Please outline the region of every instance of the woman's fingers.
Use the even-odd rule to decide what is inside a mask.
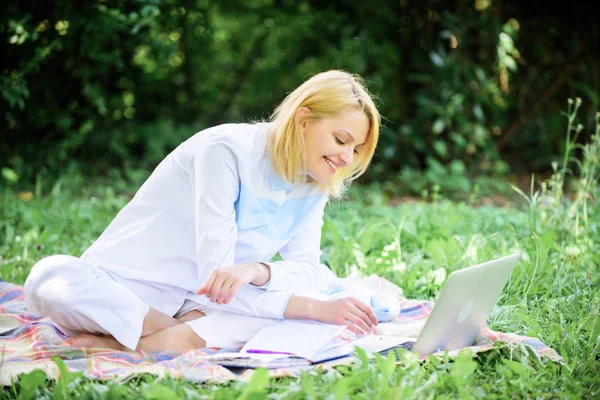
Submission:
[[[212,272],[205,284],[197,291],[197,294],[204,295],[217,304],[228,304],[235,293],[244,282],[240,281],[239,277],[227,270],[220,269]]]
[[[209,297],[208,292],[209,292],[216,277],[216,271],[213,271],[205,283],[197,292],[197,294],[201,295],[205,294],[208,298]]]
[[[204,295],[212,301],[219,304],[228,303],[240,286],[251,283],[254,278],[252,266],[248,263],[244,263],[224,268],[218,268],[213,270],[206,282],[196,293],[200,295]]]
[[[220,292],[225,282],[224,281],[225,277],[221,274],[218,274],[215,279],[210,289],[207,293],[208,298],[209,297],[212,302],[216,302],[220,294]]]
[[[359,335],[362,335],[364,332],[359,329],[356,325],[351,322],[352,321],[347,320],[346,322],[346,326],[347,326],[349,330]]]
[[[220,290],[217,300],[216,299],[217,304],[223,304],[230,294],[235,283],[235,279],[229,279],[224,282]]]
[[[373,324],[372,322],[366,313],[362,311],[357,307],[353,307],[355,308],[351,311],[354,315],[356,317],[361,321],[361,328],[367,332],[370,332],[372,328]]]
[[[370,326],[374,325],[378,325],[377,317],[375,315],[371,307],[370,307],[358,300],[354,299],[354,305],[364,314],[363,318],[368,325]]]
[[[346,320],[351,323],[357,328],[356,330],[351,328],[350,329],[354,332],[360,334],[366,333],[371,331],[370,327],[367,324],[363,319],[355,314],[350,313],[346,315]]]
[[[240,284],[236,282],[229,288],[229,292],[227,296],[224,301],[224,304],[228,304],[237,291],[241,285]]]

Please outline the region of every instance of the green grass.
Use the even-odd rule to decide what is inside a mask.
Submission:
[[[404,398],[598,398],[600,394],[600,326],[599,275],[600,251],[598,228],[600,217],[594,207],[587,206],[587,229],[577,237],[568,230],[571,224],[567,215],[558,224],[556,207],[547,210],[541,200],[528,207],[524,200],[519,210],[444,201],[438,195],[431,203],[411,202],[389,207],[389,200],[374,187],[352,190],[352,199],[331,202],[327,209],[322,241],[323,261],[341,276],[377,273],[402,287],[407,297],[433,300],[451,271],[518,251],[523,255],[488,322],[491,329],[537,337],[564,356],[565,366],[538,357],[533,351],[520,345],[501,347],[473,358],[467,353],[454,360],[430,360],[420,365],[410,353],[399,354],[404,364],[395,367],[392,359],[360,360],[354,367],[340,367],[328,372],[313,371],[298,379],[267,379],[261,372],[247,385],[240,383],[198,385],[185,381],[144,376],[123,382],[98,382],[73,374],[55,383],[46,380],[43,375],[31,375],[0,394],[4,398],[28,397],[97,399],[140,398],[262,398]],[[2,279],[22,284],[33,264],[42,257],[57,253],[79,255],[92,243],[131,197],[146,175],[141,172],[128,181],[119,176],[105,182],[89,182],[76,173],[70,173],[57,182],[39,182],[29,193],[0,187],[0,272]]]

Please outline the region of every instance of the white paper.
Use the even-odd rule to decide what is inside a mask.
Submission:
[[[360,347],[370,356],[374,353],[383,351],[407,342],[414,342],[416,338],[371,335],[334,347],[329,346],[323,348],[314,355],[312,361],[319,362],[352,354],[356,347]]]
[[[311,360],[316,353],[328,342],[344,330],[346,326],[331,325],[308,321],[285,320],[276,324],[268,326],[262,329],[242,348],[241,352],[246,353],[250,350],[281,352],[291,353],[297,356]]]

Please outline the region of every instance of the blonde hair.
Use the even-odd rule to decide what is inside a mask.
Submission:
[[[268,151],[274,170],[290,184],[308,182],[310,179],[302,173],[306,170],[306,157],[304,147],[304,136],[296,124],[295,117],[299,108],[305,107],[309,110],[307,119],[312,120],[334,116],[353,108],[362,110],[369,119],[369,130],[365,144],[359,155],[354,157],[352,164],[338,170],[327,184],[316,183],[326,194],[336,197],[340,196],[352,181],[365,173],[373,157],[378,140],[381,117],[364,82],[360,76],[337,70],[331,70],[313,76],[288,95],[278,106],[270,118],[271,127]]]

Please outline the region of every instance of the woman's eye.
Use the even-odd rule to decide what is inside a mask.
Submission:
[[[360,154],[359,153],[355,148],[354,153],[356,155]]]
[[[344,145],[345,143],[340,140],[339,138],[335,137],[336,142],[340,145]]]

